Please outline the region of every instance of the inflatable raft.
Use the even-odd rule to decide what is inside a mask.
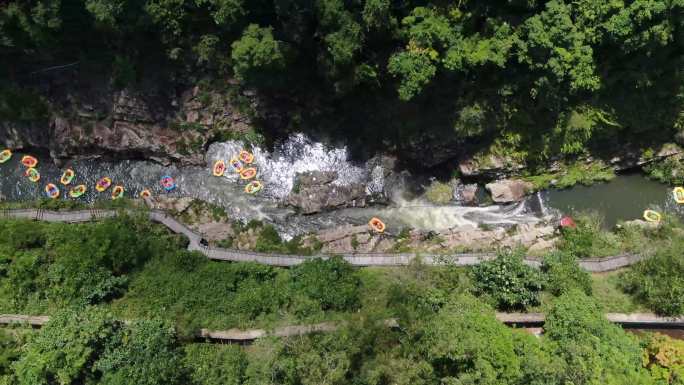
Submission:
[[[167,192],[170,191],[174,190],[176,188],[176,184],[174,180],[171,176],[166,175],[162,177],[161,182],[160,182],[162,186]]]
[[[232,158],[229,162],[234,171],[238,172],[238,173],[242,171],[244,167],[242,163],[239,159],[235,158]]]
[[[112,200],[116,200],[122,198],[125,190],[123,186],[118,185],[113,188],[111,196],[112,198]]]
[[[225,162],[223,160],[219,160],[214,163],[212,170],[213,175],[217,177],[219,177],[223,176],[226,168]]]
[[[248,180],[253,178],[256,176],[257,172],[256,168],[251,167],[250,168],[246,168],[241,171],[240,174],[240,178],[244,180]]]
[[[69,185],[72,181],[75,176],[75,172],[71,169],[66,169],[68,170],[65,170],[60,179],[60,182],[64,185]]]
[[[34,167],[38,164],[38,160],[35,157],[28,155],[26,155],[22,157],[21,162],[23,165],[29,168],[36,168]]]
[[[562,228],[576,228],[576,224],[572,218],[568,216],[564,216],[560,219],[559,224],[559,226]]]
[[[30,181],[35,183],[39,181],[41,177],[39,172],[34,168],[28,168],[25,172],[24,174]]]
[[[241,150],[238,156],[239,160],[240,160],[246,164],[251,164],[254,160],[254,155],[251,153],[245,150]]]
[[[70,189],[69,194],[70,198],[78,198],[82,196],[87,190],[86,186],[83,184],[74,187]]]
[[[379,233],[383,233],[384,232],[386,227],[384,223],[379,219],[375,217],[373,217],[368,223],[371,229]]]
[[[112,184],[112,180],[108,177],[104,177],[97,181],[96,186],[96,190],[99,192],[103,192],[107,190],[111,185]]]
[[[58,198],[60,193],[59,189],[55,184],[49,183],[45,186],[45,191],[48,197],[52,199],[54,199]]]
[[[12,156],[12,154],[11,150],[7,149],[6,149],[1,152],[0,153],[0,164],[3,163],[7,162]]]
[[[684,188],[682,187],[675,187],[673,190],[673,192],[674,200],[679,204],[684,204]]]
[[[254,194],[262,190],[263,186],[261,182],[257,181],[253,181],[251,182],[245,186],[244,191],[249,194]]]
[[[645,210],[643,214],[643,217],[646,221],[651,222],[660,222],[661,218],[661,215],[657,212],[653,210]]]

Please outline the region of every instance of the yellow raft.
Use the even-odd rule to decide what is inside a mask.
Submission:
[[[52,199],[54,199],[58,198],[60,193],[59,189],[55,184],[49,183],[45,186],[45,191],[48,197]]]
[[[111,185],[112,184],[112,180],[108,177],[104,177],[97,181],[96,186],[96,190],[99,192],[103,192],[107,190]]]
[[[36,168],[34,167],[38,164],[38,160],[35,157],[28,155],[26,155],[22,157],[21,162],[23,165],[29,168]]]
[[[69,194],[70,198],[78,198],[81,196],[86,192],[87,188],[84,184],[81,184],[70,189]]]
[[[675,187],[673,190],[673,192],[674,200],[679,204],[684,204],[684,188],[682,187]]]
[[[244,180],[248,180],[253,178],[256,176],[257,172],[257,170],[255,168],[251,167],[249,168],[243,169],[240,173],[240,178]]]
[[[124,187],[119,185],[118,185],[113,188],[111,196],[113,201],[121,198],[122,196],[123,198],[124,191]]]
[[[61,184],[65,185],[65,186],[70,184],[75,176],[75,172],[71,169],[66,169],[68,170],[65,170],[60,179]]]
[[[643,216],[644,219],[649,222],[654,222],[656,223],[661,221],[661,214],[653,210],[648,210],[648,209],[644,211]]]
[[[262,183],[258,181],[253,181],[251,182],[245,186],[244,191],[249,194],[254,194],[260,191],[263,187]]]
[[[212,172],[214,176],[219,177],[223,176],[225,171],[226,166],[224,161],[223,160],[219,160],[214,163],[213,167]]]
[[[239,159],[243,162],[247,164],[251,164],[254,160],[254,155],[251,153],[245,150],[241,150],[238,156]]]
[[[151,193],[148,189],[144,189],[144,190],[140,192],[140,197],[144,199],[151,198],[152,194]]]
[[[39,172],[34,168],[28,168],[25,172],[24,174],[30,181],[35,183],[39,181],[41,177]]]
[[[368,223],[371,229],[379,233],[383,233],[384,232],[386,227],[385,225],[379,218],[373,217]]]
[[[0,153],[0,164],[3,163],[4,163],[9,160],[12,156],[12,154],[11,150],[7,149],[6,149],[1,152]]]

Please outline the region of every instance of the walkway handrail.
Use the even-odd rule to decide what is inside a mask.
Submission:
[[[419,257],[423,264],[437,266],[448,264],[459,266],[471,266],[496,257],[493,253],[424,254],[420,253],[350,253],[318,254],[313,256],[270,253],[264,253],[204,246],[200,243],[202,236],[174,218],[166,212],[161,210],[148,210],[150,220],[163,224],[172,232],[186,236],[189,240],[188,250],[200,252],[208,258],[214,260],[238,262],[254,262],[268,265],[285,267],[297,265],[309,259],[316,258],[329,258],[338,254],[353,266],[406,266]],[[100,210],[50,211],[39,209],[13,209],[1,211],[4,217],[52,222],[79,223],[115,217],[119,212],[115,210]],[[579,266],[590,272],[604,272],[616,270],[633,264],[647,257],[631,254],[622,254],[610,257],[579,260]],[[523,261],[528,265],[537,268],[541,266],[541,259],[527,256]]]
[[[211,340],[237,342],[250,342],[267,336],[284,337],[300,336],[313,333],[334,332],[341,326],[341,322],[325,322],[314,324],[288,325],[275,328],[271,330],[261,329],[242,329],[234,328],[226,330],[214,330],[201,328],[196,336]],[[606,313],[605,316],[608,320],[625,328],[650,329],[679,329],[684,328],[684,317],[666,317],[658,316],[652,313]],[[497,312],[495,316],[497,320],[509,326],[524,327],[538,327],[543,325],[545,321],[545,315],[541,313],[507,313]],[[0,325],[19,324],[41,327],[49,321],[49,316],[34,316],[14,314],[0,314]],[[400,325],[396,319],[388,319],[383,322],[386,327],[392,328]]]

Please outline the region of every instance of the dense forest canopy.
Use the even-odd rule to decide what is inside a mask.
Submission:
[[[292,128],[322,130],[348,138],[357,136],[390,146],[424,136],[455,142],[480,143],[519,150],[527,157],[542,160],[557,154],[575,156],[594,144],[609,141],[667,140],[684,125],[682,72],[684,68],[684,0],[610,0],[548,1],[526,0],[491,1],[287,0],[33,0],[4,2],[0,7],[0,78],[2,82],[1,113],[16,118],[30,118],[44,111],[34,106],[16,89],[34,70],[79,61],[80,71],[111,72],[114,86],[123,87],[201,77],[221,81],[235,78],[245,85],[290,102]]]

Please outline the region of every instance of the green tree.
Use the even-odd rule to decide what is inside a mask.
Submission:
[[[110,340],[116,335],[117,323],[103,310],[91,308],[63,311],[52,316],[50,320],[28,344],[22,356],[13,366],[14,375],[18,385],[40,385],[94,383],[98,375],[92,371],[92,366],[102,354]]]
[[[681,241],[675,241],[671,247],[658,251],[656,255],[643,261],[631,267],[629,271],[622,274],[622,288],[635,296],[659,314],[674,316],[684,314],[684,257],[681,251],[683,246]]]
[[[283,44],[274,38],[272,28],[268,27],[261,27],[255,24],[250,24],[244,31],[241,38],[232,44],[232,50],[233,70],[238,79],[248,82],[260,84],[276,72],[283,70],[286,63],[283,51]]]
[[[591,295],[592,291],[591,280],[589,273],[580,267],[576,258],[572,254],[560,252],[556,252],[550,254],[545,257],[541,268],[546,277],[545,287],[553,294],[557,296],[567,293],[574,289],[578,289],[582,291],[587,295]]]
[[[190,374],[194,384],[201,385],[240,385],[244,383],[247,363],[247,358],[244,351],[241,347],[234,345],[225,345],[199,344],[190,344],[185,346],[185,366],[189,368]]]
[[[491,299],[494,305],[501,309],[521,309],[539,304],[539,294],[542,288],[542,278],[537,270],[524,264],[522,252],[503,252],[498,254],[496,258],[473,267],[472,274],[475,295],[484,295]]]
[[[573,290],[555,300],[552,306],[546,313],[545,330],[546,347],[551,353],[560,357],[565,361],[560,383],[585,384],[645,384],[649,383],[647,375],[642,367],[642,352],[636,338],[627,334],[618,326],[613,324],[604,317],[602,309],[595,301],[580,291]]]
[[[418,332],[417,350],[432,366],[441,383],[452,384],[504,384],[517,383],[521,377],[520,360],[515,353],[511,330],[496,320],[492,311],[475,298],[463,295],[447,305]]]
[[[94,364],[92,369],[101,373],[100,385],[121,385],[133,383],[143,385],[182,384],[185,376],[181,363],[181,356],[176,341],[175,333],[171,325],[160,321],[148,320],[139,320],[118,329],[116,335],[112,336],[101,356]]]
[[[361,282],[355,269],[341,257],[337,256],[327,259],[316,258],[308,260],[292,269],[292,286],[297,290],[319,302],[322,310],[351,310],[356,308],[360,305],[359,290]]]

